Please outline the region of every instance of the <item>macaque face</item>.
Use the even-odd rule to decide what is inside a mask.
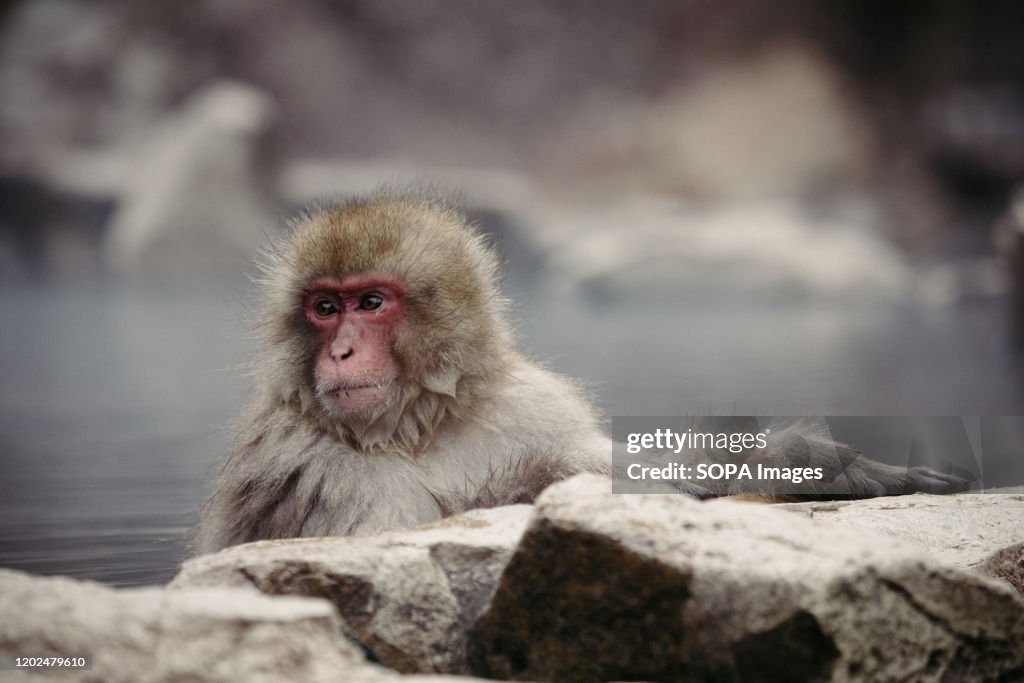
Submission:
[[[310,327],[316,353],[314,376],[316,396],[328,414],[342,418],[369,414],[388,397],[397,378],[398,369],[392,348],[392,339],[403,312],[402,289],[396,281],[382,277],[353,276],[344,279],[320,278],[313,280],[304,291],[303,310]]]

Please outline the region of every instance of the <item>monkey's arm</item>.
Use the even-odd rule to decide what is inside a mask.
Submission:
[[[846,445],[837,443],[811,423],[797,422],[776,431],[768,438],[768,449],[738,454],[712,451],[684,451],[681,455],[668,454],[661,463],[656,456],[649,458],[651,466],[684,460],[687,465],[736,463],[781,468],[821,468],[821,479],[804,479],[800,482],[759,479],[678,480],[653,483],[656,487],[704,498],[720,495],[754,494],[769,498],[872,497],[920,492],[949,493],[967,489],[967,480],[923,467],[907,468],[889,465],[868,458]],[[525,437],[527,458],[508,470],[509,477],[498,477],[484,490],[515,492],[515,502],[531,501],[547,484],[578,472],[594,472],[627,482],[626,464],[613,461],[612,441],[601,429],[584,394],[575,385],[525,360],[515,373],[516,380],[497,413],[517,424],[513,431]],[[711,418],[712,431],[735,429],[747,432],[751,426],[742,420]],[[494,483],[499,478],[511,483],[508,487]]]
[[[791,500],[833,498],[863,498],[906,494],[919,492],[941,494],[966,490],[970,483],[963,478],[924,467],[907,468],[885,464],[866,457],[860,452],[821,433],[814,425],[797,422],[770,434],[766,449],[752,449],[739,453],[710,449],[646,456],[654,467],[673,462],[688,466],[691,473],[697,473],[699,465],[746,465],[748,473],[715,479],[709,477],[677,482],[680,491],[693,494],[692,488],[697,485],[697,496],[751,494],[771,500]],[[788,470],[813,471],[815,476],[804,474],[797,480],[787,477],[773,478],[765,473],[773,470],[777,472]],[[624,472],[616,470],[615,477],[624,477]]]

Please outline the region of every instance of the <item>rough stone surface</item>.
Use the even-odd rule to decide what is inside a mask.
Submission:
[[[680,496],[610,496],[600,479],[583,475],[553,486],[538,500],[536,514],[502,578],[489,611],[482,616],[475,636],[483,653],[478,665],[491,676],[521,679],[568,680],[862,681],[1017,680],[1024,677],[1024,602],[1009,584],[933,559],[919,549],[881,533],[796,516],[760,505],[724,500],[702,503]]]
[[[837,501],[787,504],[778,507],[800,513],[817,520],[835,521],[847,526],[881,531],[904,542],[924,547],[935,558],[956,566],[972,569],[986,575],[1006,580],[1024,595],[1024,491],[1003,493],[994,490],[980,494],[968,494],[953,496],[938,496],[923,494],[858,501]]]
[[[1020,598],[1022,492],[997,495],[915,496],[851,502],[806,503],[772,507],[724,499],[703,503],[681,496],[608,495],[605,479],[583,475],[548,489],[536,505],[473,511],[429,526],[368,537],[281,540],[253,543],[189,560],[167,589],[114,590],[95,584],[0,570],[0,655],[92,654],[94,669],[83,672],[31,671],[4,672],[4,680],[107,681],[413,681],[447,683],[469,679],[428,673],[480,674],[524,680],[853,681],[923,681],[1024,680],[1024,599]],[[357,642],[376,660],[411,677],[371,664],[346,638]]]
[[[235,547],[187,561],[169,587],[174,588],[219,585],[255,587],[268,594],[292,594],[325,597],[335,604],[351,634],[379,663],[403,672],[431,672],[464,673],[468,671],[467,632],[488,605],[498,580],[532,514],[530,506],[513,506],[488,510],[477,510],[422,528],[386,533],[379,536],[265,541]]]
[[[92,670],[3,671],[3,680],[96,681],[138,683],[181,681],[307,681],[378,680],[379,674],[342,635],[340,621],[327,601],[298,597],[270,597],[231,588],[199,588],[172,592],[158,588],[115,590],[98,584],[63,578],[42,578],[10,570],[0,570],[0,653],[7,655],[91,655]]]

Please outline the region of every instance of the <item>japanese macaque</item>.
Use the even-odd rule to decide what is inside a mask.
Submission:
[[[263,348],[254,363],[255,383],[249,403],[237,421],[235,439],[195,534],[194,551],[203,553],[258,539],[371,533],[426,523],[470,508],[529,502],[554,481],[582,471],[612,474],[612,447],[582,389],[517,352],[497,278],[497,258],[456,208],[413,194],[384,192],[309,214],[298,221],[268,257],[263,278],[265,297],[260,311]],[[963,481],[931,470],[896,468],[863,458],[839,460],[832,441],[791,431],[774,435],[771,462],[822,465],[832,477],[845,475],[853,495],[869,496],[962,488]],[[684,485],[680,490],[700,496],[741,492]]]

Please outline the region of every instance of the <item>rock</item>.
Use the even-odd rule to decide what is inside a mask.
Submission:
[[[922,494],[857,501],[835,501],[786,504],[776,507],[804,514],[815,519],[838,522],[846,526],[881,531],[906,543],[914,544],[941,561],[1008,581],[1019,592],[1024,594],[1024,494],[1001,494],[997,490],[980,494],[964,494],[953,496],[939,496]]]
[[[171,592],[160,588],[115,590],[95,583],[62,578],[42,578],[10,570],[0,570],[0,655],[92,656],[92,670],[4,671],[5,680],[30,680],[131,682],[196,681],[377,681],[381,676],[341,634],[339,619],[327,601],[300,597],[269,597],[231,588],[198,588]]]
[[[506,569],[489,610],[482,616],[474,637],[482,655],[478,667],[492,677],[552,680],[681,680],[805,681],[1011,680],[1024,675],[1024,602],[1008,584],[932,559],[918,549],[880,533],[800,517],[760,505],[724,500],[702,503],[683,496],[609,496],[605,480],[587,474],[550,487],[538,500],[536,514]]]
[[[274,187],[276,172],[267,148],[275,111],[269,99],[260,91],[245,85],[231,82],[212,85],[192,97],[177,114],[170,115],[150,147],[137,162],[134,182],[124,190],[123,202],[112,221],[105,250],[112,268],[127,272],[157,274],[206,269],[241,270],[280,222]]]
[[[513,506],[486,510],[476,510],[417,529],[389,532],[378,536],[264,541],[234,547],[187,561],[169,587],[173,589],[203,586],[253,586],[267,594],[289,594],[324,597],[335,604],[352,635],[382,664],[403,672],[468,673],[467,632],[488,605],[498,580],[532,514],[530,506]]]
[[[846,90],[838,71],[814,49],[796,42],[753,51],[745,58],[711,62],[685,82],[666,88],[663,95],[649,102],[609,99],[603,106],[580,110],[573,129],[553,152],[559,157],[564,177],[614,192],[633,189],[719,200],[818,193],[835,186],[855,184],[867,177],[875,164],[876,146],[871,125],[861,106]]]
[[[648,128],[649,139],[643,140],[649,163],[643,167],[681,188],[705,196],[723,196],[797,193],[820,188],[830,182],[856,181],[869,169],[875,141],[857,102],[844,91],[840,76],[814,50],[798,45],[767,49],[746,61],[722,66],[655,106]]]

